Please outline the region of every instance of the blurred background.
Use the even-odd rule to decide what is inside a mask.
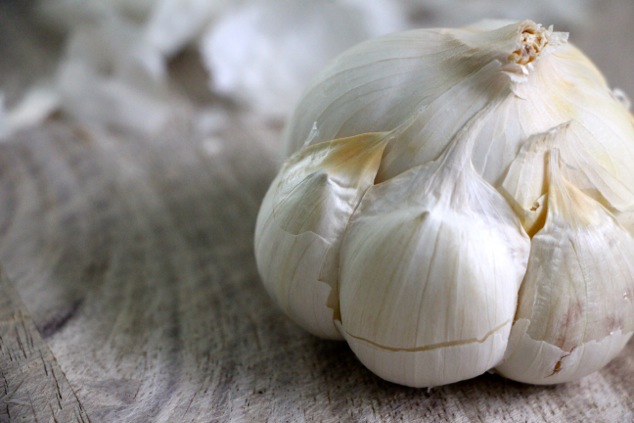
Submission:
[[[189,119],[203,131],[216,130],[226,112],[246,114],[255,119],[281,126],[307,83],[337,53],[365,39],[387,33],[417,27],[460,26],[485,18],[520,19],[529,18],[560,31],[570,31],[570,41],[581,47],[598,65],[612,86],[630,94],[634,92],[634,35],[630,28],[634,15],[634,2],[627,0],[602,1],[598,0],[523,0],[511,2],[500,0],[316,0],[307,1],[286,0],[3,0],[0,4],[0,137],[5,138],[23,128],[36,125],[54,114],[87,125],[103,125],[146,135],[156,134],[174,119]]]

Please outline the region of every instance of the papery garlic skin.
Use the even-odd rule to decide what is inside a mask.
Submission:
[[[289,159],[273,182],[263,201],[256,224],[255,249],[258,269],[267,290],[285,312],[305,329],[318,336],[341,340],[341,336],[335,327],[334,320],[339,309],[336,274],[327,268],[336,257],[338,250],[338,243],[348,220],[366,189],[373,183],[383,151],[388,139],[388,134],[378,133],[321,143],[300,152]]]
[[[608,363],[628,341],[634,331],[634,308],[631,301],[634,277],[634,238],[601,204],[584,194],[564,178],[557,163],[559,155],[556,149],[550,155],[548,201],[548,210],[545,224],[533,238],[530,259],[520,293],[519,304],[505,361],[496,369],[503,375],[519,381],[540,384],[566,382],[586,375]]]
[[[384,379],[415,387],[441,385],[477,376],[499,363],[504,355],[517,300],[517,293],[526,268],[529,250],[529,239],[507,202],[473,170],[469,158],[477,129],[467,124],[439,160],[409,170],[368,190],[348,225],[341,247],[339,282],[340,288],[341,330],[353,350],[365,365]]]
[[[305,215],[301,193],[292,201],[280,201],[277,192],[294,190],[271,188],[260,213],[256,235],[256,258],[266,287],[285,311],[308,331],[331,338],[344,337],[360,360],[381,378],[411,386],[435,386],[473,377],[493,368],[508,378],[540,385],[575,380],[602,367],[621,350],[634,331],[634,118],[607,86],[598,69],[561,34],[528,21],[509,24],[491,21],[460,29],[416,30],[368,41],[340,56],[309,88],[285,131],[285,141],[293,164],[305,159],[316,173],[322,164],[308,157],[335,142],[381,136],[381,153],[372,157],[369,173],[346,200],[346,212],[337,216],[327,209]],[[285,258],[294,247],[288,236],[298,234],[279,225],[270,230],[272,201],[306,228],[327,227],[332,236],[315,253],[316,261]],[[286,180],[301,185],[284,166],[274,186]],[[279,253],[262,251],[267,245],[279,249]],[[315,197],[307,202],[315,207],[319,201]],[[313,286],[301,295],[300,286]],[[298,274],[311,275],[299,283]]]
[[[318,135],[310,139],[312,143],[369,132],[391,130],[407,119],[415,119],[410,129],[396,142],[388,147],[379,172],[379,179],[384,180],[410,168],[437,158],[460,128],[490,101],[503,100],[502,106],[488,116],[475,146],[473,162],[475,168],[489,183],[496,185],[501,181],[508,165],[528,138],[573,120],[579,120],[593,136],[584,147],[589,154],[609,160],[608,170],[626,181],[626,185],[634,187],[634,143],[630,142],[633,132],[630,113],[614,96],[601,74],[585,55],[567,41],[567,34],[545,29],[530,21],[514,23],[490,21],[483,24],[457,29],[428,29],[407,31],[364,42],[339,57],[317,78],[298,105],[284,133],[287,154],[300,148],[316,124]],[[549,41],[530,63],[522,66],[508,59],[522,46],[522,34],[527,31],[543,33]],[[604,154],[617,149],[620,154]]]

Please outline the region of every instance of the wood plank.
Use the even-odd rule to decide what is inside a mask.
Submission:
[[[85,411],[48,346],[37,330],[17,293],[3,271],[0,268],[0,422],[18,421],[57,422],[86,422],[90,421]]]

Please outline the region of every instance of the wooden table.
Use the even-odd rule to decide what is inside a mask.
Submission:
[[[525,385],[489,375],[428,391],[402,387],[382,381],[364,368],[344,343],[319,340],[296,328],[272,303],[259,282],[252,251],[254,223],[259,204],[275,172],[280,127],[258,123],[230,112],[228,130],[210,136],[195,129],[187,118],[175,118],[167,131],[155,137],[136,137],[120,131],[83,127],[56,116],[37,129],[21,132],[0,145],[0,361],[0,421],[45,422],[200,422],[367,421],[634,422],[634,341],[605,369],[574,383],[545,387]]]

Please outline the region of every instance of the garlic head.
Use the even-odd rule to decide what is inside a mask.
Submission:
[[[295,322],[317,336],[346,340],[360,360],[371,370],[387,380],[411,386],[435,386],[471,378],[491,369],[518,381],[542,384],[566,382],[600,369],[620,351],[634,331],[634,118],[608,87],[598,69],[562,34],[528,20],[515,23],[488,21],[463,28],[413,30],[364,42],[338,57],[316,80],[300,102],[284,133],[288,157],[266,195],[257,220],[255,239],[256,260],[265,287],[274,300]]]

